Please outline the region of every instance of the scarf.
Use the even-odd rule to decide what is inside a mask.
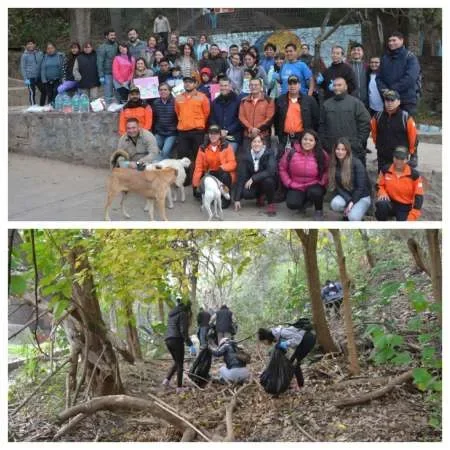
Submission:
[[[257,172],[259,171],[259,162],[265,151],[266,150],[265,145],[259,152],[255,152],[252,150],[251,149],[251,154],[254,166],[254,171]]]

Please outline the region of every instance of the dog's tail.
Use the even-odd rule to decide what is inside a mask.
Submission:
[[[118,167],[118,159],[121,157],[126,158],[124,159],[128,160],[130,159],[129,155],[125,150],[119,149],[114,152],[113,153],[110,158],[110,165],[111,169]]]

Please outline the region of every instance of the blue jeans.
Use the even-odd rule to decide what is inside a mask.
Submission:
[[[369,208],[371,204],[371,200],[370,196],[366,196],[357,201],[353,206],[348,216],[348,221],[361,221],[364,216]],[[346,202],[342,196],[336,195],[331,201],[330,207],[334,211],[339,212],[343,212],[346,206]]]
[[[160,154],[156,159],[157,161],[161,161],[161,160],[170,158],[172,149],[175,143],[176,137],[175,135],[169,136],[164,136],[159,134],[155,134],[155,139],[156,137],[157,144],[160,150]]]
[[[113,78],[113,74],[105,74],[104,77],[105,81],[103,86],[104,92],[104,97],[107,104],[107,105],[111,104],[114,98]]]

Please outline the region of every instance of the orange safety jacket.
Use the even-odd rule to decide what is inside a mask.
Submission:
[[[175,109],[178,119],[178,124],[177,129],[180,131],[188,131],[198,129],[203,131],[206,127],[210,112],[210,102],[207,96],[200,92],[196,91],[193,93],[189,93],[185,92],[177,96],[175,100]]]
[[[418,171],[406,164],[401,174],[396,172],[393,164],[383,168],[380,172],[377,183],[378,187],[377,197],[388,196],[391,200],[402,204],[412,206],[408,216],[407,220],[416,220],[420,217],[424,194],[422,178]]]

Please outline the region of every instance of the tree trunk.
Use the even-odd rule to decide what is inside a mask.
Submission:
[[[136,320],[135,316],[133,312],[132,304],[129,302],[124,306],[124,310],[126,318],[126,335],[128,347],[129,352],[133,355],[134,359],[142,360],[142,353],[138,334],[136,326]]]
[[[361,236],[365,250],[366,255],[368,263],[370,268],[373,268],[376,264],[376,260],[370,248],[370,240],[366,230],[364,229],[359,229],[359,232]]]
[[[330,233],[332,234],[335,246],[339,268],[340,276],[343,286],[343,291],[344,295],[343,304],[344,319],[347,339],[347,346],[349,355],[350,371],[352,375],[360,375],[360,370],[354,334],[352,317],[352,313],[350,301],[350,282],[346,268],[346,263],[342,245],[340,231],[337,229],[329,229]]]
[[[433,295],[436,303],[442,304],[442,265],[440,245],[439,234],[439,229],[426,229],[426,235],[428,243],[428,248],[430,264],[429,263],[433,291]]]
[[[313,320],[319,343],[327,353],[338,352],[338,349],[331,336],[326,318],[320,290],[320,279],[317,258],[317,246],[318,230],[298,230],[297,228],[296,232],[302,243],[308,284],[311,300]]]
[[[112,29],[116,32],[117,39],[118,41],[123,37],[122,34],[122,9],[118,8],[110,8],[109,10],[111,22]]]
[[[423,271],[429,275],[431,277],[430,269],[429,268],[425,261],[425,260],[422,249],[418,243],[414,238],[408,238],[407,243],[408,247],[415,261],[416,265],[419,270]]]
[[[192,306],[193,317],[197,317],[196,316],[198,312],[197,295],[198,276],[199,268],[199,253],[197,248],[195,248],[192,253],[192,257],[190,267],[191,265],[190,282],[190,298]]]
[[[82,46],[84,42],[91,39],[91,8],[70,8],[70,37],[73,42],[78,42]]]
[[[107,336],[107,329],[102,317],[94,283],[91,267],[85,250],[82,246],[73,248],[68,251],[68,258],[74,278],[72,292],[73,305],[75,310],[71,317],[76,319],[70,322],[71,326],[77,328],[71,334],[74,340],[75,350],[80,350],[83,366],[83,374],[79,381],[77,391],[84,381],[88,381],[89,395],[94,396],[99,396],[125,393],[121,380],[118,361],[110,340]]]

